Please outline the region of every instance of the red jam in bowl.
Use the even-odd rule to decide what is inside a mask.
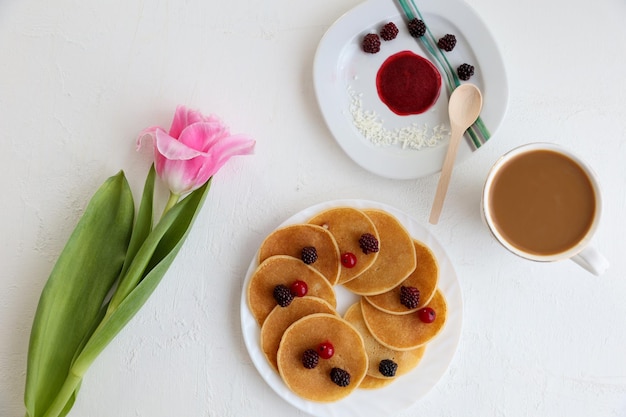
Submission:
[[[386,104],[390,110],[399,115],[421,114],[434,105],[439,96],[441,88],[441,75],[435,66],[428,60],[410,51],[402,51],[388,57],[383,63],[378,71],[376,79],[377,92],[382,102]]]

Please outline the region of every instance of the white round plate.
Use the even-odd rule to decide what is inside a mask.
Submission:
[[[377,202],[362,200],[336,200],[318,204],[302,211],[289,218],[278,227],[305,222],[315,214],[328,208],[340,206],[350,206],[358,208],[377,208],[385,210],[395,216],[405,226],[412,236],[428,245],[436,255],[440,268],[440,277],[438,286],[445,296],[448,304],[448,319],[442,332],[427,345],[422,361],[414,370],[400,377],[388,386],[374,390],[356,390],[346,398],[332,403],[318,403],[305,400],[293,393],[289,389],[267,361],[260,347],[260,330],[248,306],[247,299],[247,289],[250,278],[258,264],[256,254],[249,267],[243,285],[241,300],[241,324],[246,347],[255,366],[268,385],[281,397],[295,407],[316,417],[387,417],[409,407],[427,394],[443,376],[455,354],[461,335],[463,307],[460,287],[453,266],[442,247],[427,229],[410,216],[390,206]],[[357,298],[342,287],[335,286],[339,313],[343,314],[347,308]]]
[[[434,107],[419,115],[399,116],[392,112],[379,99],[376,88],[376,74],[382,63],[390,56],[399,51],[410,50],[436,63],[418,41],[408,34],[405,16],[398,2],[390,0],[368,0],[347,12],[330,27],[321,40],[314,59],[313,77],[318,103],[326,123],[338,144],[361,167],[380,176],[393,179],[413,179],[439,172],[447,149],[448,137],[435,146],[417,149],[402,149],[402,145],[376,146],[355,127],[350,107],[354,92],[361,97],[363,110],[376,113],[387,130],[406,127],[413,124],[430,129],[443,124],[449,129],[447,104],[449,95],[443,73],[441,93]],[[508,88],[503,60],[492,36],[480,17],[463,0],[415,0],[425,21],[436,40],[447,33],[456,35],[457,43],[453,51],[444,53],[454,69],[463,63],[475,65],[475,75],[469,80],[482,90],[484,101],[481,117],[493,137],[505,114],[508,101]],[[375,54],[364,53],[361,48],[362,37],[369,32],[377,32],[381,26],[390,21],[395,23],[400,31],[395,40],[381,42],[381,51]],[[474,149],[468,139],[459,149],[456,161],[460,162],[468,158]]]

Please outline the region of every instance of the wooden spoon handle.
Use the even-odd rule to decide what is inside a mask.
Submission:
[[[465,130],[457,125],[453,125],[451,131],[450,143],[443,163],[441,174],[437,187],[436,192],[431,211],[429,222],[432,224],[437,224],[442,210],[444,201],[450,181],[458,148]]]

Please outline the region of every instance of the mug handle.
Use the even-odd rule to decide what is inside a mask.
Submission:
[[[579,253],[571,258],[570,259],[583,268],[595,275],[598,276],[602,275],[608,269],[609,265],[608,261],[594,246],[588,246]]]

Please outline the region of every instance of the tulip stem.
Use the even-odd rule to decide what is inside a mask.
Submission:
[[[162,214],[162,217],[177,203],[180,197],[180,195],[170,192],[169,198],[165,207]]]

